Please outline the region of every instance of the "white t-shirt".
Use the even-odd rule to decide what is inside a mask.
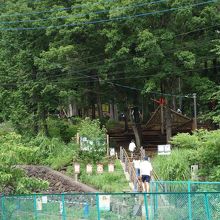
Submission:
[[[140,167],[140,160],[133,160],[134,166],[135,169],[139,169]]]
[[[129,145],[129,151],[133,152],[135,150],[136,146],[134,142],[131,142]]]
[[[140,166],[140,175],[146,175],[150,176],[150,174],[153,169],[151,163],[148,161],[141,161]]]

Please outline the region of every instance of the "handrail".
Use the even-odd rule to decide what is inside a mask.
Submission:
[[[130,180],[134,185],[135,188],[139,191],[143,190],[142,189],[142,184],[141,182],[138,178],[136,174],[136,172],[133,164],[130,160],[126,151],[124,148],[120,147],[120,160],[125,163],[125,172],[126,170],[129,174]]]

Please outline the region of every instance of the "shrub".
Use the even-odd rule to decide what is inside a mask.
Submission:
[[[94,162],[100,161],[105,154],[106,152],[106,130],[103,126],[102,128],[99,120],[90,120],[88,117],[87,119],[83,120],[80,125],[78,129],[79,134],[81,138],[81,147],[82,153],[81,151],[80,157],[87,161]]]
[[[153,167],[155,171],[161,179],[166,180],[186,180],[190,179],[190,165],[189,158],[192,151],[184,149],[174,149],[171,154],[172,155],[157,155],[153,160]]]
[[[47,120],[49,136],[52,138],[59,138],[63,141],[67,143],[71,141],[72,137],[73,137],[76,135],[77,131],[77,125],[74,125],[68,121],[64,119],[62,119],[48,118]]]

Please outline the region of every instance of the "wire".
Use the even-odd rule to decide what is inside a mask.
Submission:
[[[23,16],[27,15],[42,14],[54,12],[59,11],[66,11],[74,9],[83,8],[90,7],[90,5],[86,4],[81,4],[83,5],[79,5],[70,7],[60,8],[48,10],[40,11],[33,12],[27,13],[18,13],[7,15],[1,15],[0,18],[3,17],[8,17]],[[101,3],[110,2],[114,2],[118,0],[102,0],[102,2],[95,2],[91,4],[94,5],[99,5]]]
[[[24,27],[18,28],[0,28],[0,31],[15,31],[32,30],[41,30],[54,28],[71,27],[83,25],[96,24],[100,24],[113,21],[120,21],[120,20],[136,18],[141,17],[148,16],[156,14],[161,13],[171,12],[180,9],[191,7],[189,6],[194,7],[203,5],[216,2],[216,0],[210,0],[210,1],[194,4],[189,5],[181,7],[167,9],[159,11],[150,12],[132,15],[117,17],[106,19],[96,20],[84,22],[75,23],[69,24],[46,26],[33,27],[23,28]]]
[[[87,68],[78,70],[77,72],[77,70],[70,73],[77,73],[84,72],[95,69],[99,68],[106,67],[106,65],[114,65],[118,64],[127,63],[134,61],[132,56],[132,58],[127,59],[120,61],[107,63],[103,63],[106,61],[104,60],[99,61],[91,63],[88,64],[92,66],[90,66]],[[173,52],[177,51],[184,48],[189,48],[186,46],[182,47],[169,50],[163,51],[164,56],[165,55],[168,55],[172,53]],[[61,74],[56,74],[56,76],[61,77],[63,74],[64,76],[67,74],[63,73],[59,73]],[[206,44],[203,44],[203,46],[212,45],[210,42]],[[202,45],[198,44],[197,44],[193,46],[197,47],[196,48]],[[152,52],[151,55],[156,54],[158,54]],[[199,60],[201,59],[196,59],[197,63],[198,61]],[[102,65],[97,65],[97,64],[101,64]],[[199,42],[201,41],[197,41],[197,43]],[[203,41],[200,42],[203,43]],[[210,57],[209,55],[208,57]],[[162,66],[161,64],[160,66]]]
[[[167,2],[167,0],[162,0],[158,1],[144,3],[141,3],[127,6],[119,7],[114,8],[109,10],[106,9],[106,10],[93,11],[88,13],[82,13],[71,15],[65,16],[61,16],[50,18],[39,19],[33,20],[25,20],[7,21],[1,21],[0,24],[7,24],[24,23],[29,23],[43,21],[58,19],[71,18],[83,17],[88,15],[99,14],[103,14],[109,12],[117,11],[123,9],[127,9],[131,8],[140,7],[148,5],[157,4],[163,2]]]
[[[121,87],[129,88],[133,90],[137,90],[142,91],[142,89],[139,89],[134,87],[123,85],[116,83],[112,83],[112,81],[123,79],[123,80],[128,78],[132,79],[133,78],[147,78],[153,76],[155,76],[155,74],[153,74],[151,75],[139,76],[135,75],[135,76],[112,79],[102,80],[101,81],[105,82],[111,85],[121,85]],[[45,82],[45,79],[40,79],[35,81],[33,80],[28,80],[15,83],[0,83],[0,85],[20,85],[24,84],[26,85],[28,83],[32,83],[36,82],[37,83],[41,82]],[[185,73],[199,71],[216,68],[219,68],[220,66],[216,66],[216,67],[203,68],[199,68],[190,70],[181,71],[178,73]],[[47,84],[52,82],[56,82],[60,84],[66,84],[66,82],[64,81],[71,82],[68,80],[73,78],[66,78],[61,80],[63,82],[57,81],[59,79],[48,79]],[[84,75],[92,79],[93,79],[93,82],[97,82],[100,81],[100,80],[93,76]],[[91,82],[91,80],[89,81],[77,81],[77,80],[73,83],[84,83]],[[174,96],[173,94],[169,94],[170,96]],[[156,92],[148,92],[151,93],[158,93]],[[128,72],[133,72],[132,70]],[[134,72],[139,72],[137,71],[136,71]],[[158,94],[163,94],[161,93],[160,93]],[[80,74],[83,75],[85,74]],[[142,72],[141,70],[140,72]],[[178,94],[177,96],[179,96]]]

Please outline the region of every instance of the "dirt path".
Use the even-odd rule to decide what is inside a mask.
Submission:
[[[76,181],[70,177],[65,175],[46,166],[45,166],[44,166],[24,165],[26,166],[18,166],[23,169],[24,169],[29,177],[35,177],[39,179],[47,180],[49,182],[49,186],[48,190],[44,192],[39,192],[42,193],[55,193],[74,192],[98,192],[97,190],[93,188],[82,183]]]

